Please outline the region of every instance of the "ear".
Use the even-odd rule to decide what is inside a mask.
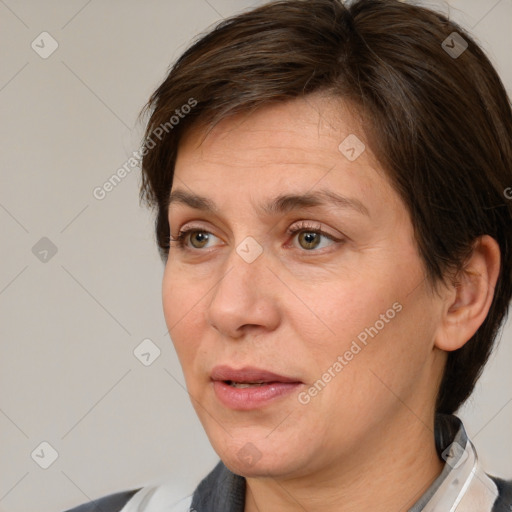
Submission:
[[[485,320],[492,302],[500,268],[501,257],[498,242],[488,235],[483,235],[475,241],[472,253],[464,268],[457,276],[457,281],[450,285],[446,294],[442,314],[442,320],[436,333],[435,346],[443,351],[453,351],[462,347],[475,333]]]

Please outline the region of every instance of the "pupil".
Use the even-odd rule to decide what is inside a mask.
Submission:
[[[316,245],[315,242],[317,239],[317,233],[307,232],[303,233],[302,232],[303,239],[304,237],[304,242],[309,246],[308,248],[314,247]]]
[[[208,235],[204,233],[199,232],[195,234],[196,241],[200,244],[208,240]]]

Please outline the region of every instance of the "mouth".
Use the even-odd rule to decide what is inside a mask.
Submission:
[[[225,407],[237,410],[248,410],[263,407],[278,398],[286,396],[303,384],[299,379],[281,375],[265,370],[252,367],[246,367],[237,370],[227,366],[216,366],[212,371],[211,378],[216,396]]]
[[[225,365],[213,367],[211,378],[214,381],[221,381],[233,386],[238,387],[257,386],[272,383],[297,383],[302,382],[295,378],[281,375],[265,370],[252,367],[245,367],[237,370]]]
[[[241,389],[245,388],[261,386],[269,383],[267,382],[236,382],[229,380],[225,381],[222,381],[229,385],[229,386]]]

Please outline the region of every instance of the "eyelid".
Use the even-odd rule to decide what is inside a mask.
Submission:
[[[295,224],[291,226],[287,229],[287,234],[292,235],[298,233],[296,232],[305,231],[317,232],[330,239],[334,241],[340,241],[341,239],[330,233],[323,228],[321,223],[314,221],[301,220],[296,222],[300,224]]]

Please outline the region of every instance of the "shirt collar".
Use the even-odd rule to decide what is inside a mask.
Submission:
[[[469,438],[460,419],[455,416],[438,414],[435,423],[435,438],[438,454],[445,464],[441,473],[429,488],[408,512],[471,512],[475,510],[483,512],[491,512],[498,493],[496,485],[484,472],[480,466],[476,450]]]

